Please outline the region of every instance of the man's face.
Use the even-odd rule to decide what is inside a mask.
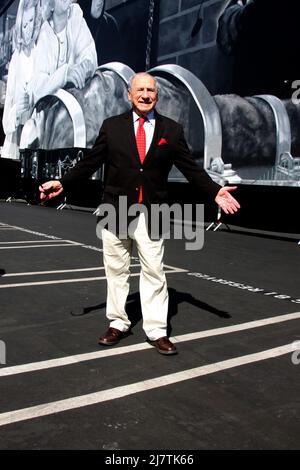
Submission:
[[[24,10],[22,20],[22,36],[25,44],[27,47],[30,43],[32,39],[34,29],[35,9],[34,7],[33,7],[26,10]]]
[[[58,14],[58,15],[66,12],[72,3],[72,0],[55,0],[55,4],[54,9],[55,13]]]
[[[142,75],[134,78],[131,88],[128,92],[128,98],[131,103],[134,110],[137,114],[141,116],[145,116],[154,109],[158,100],[158,94],[154,78],[149,75]]]

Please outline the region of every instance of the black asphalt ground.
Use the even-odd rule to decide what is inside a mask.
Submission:
[[[297,235],[264,233],[236,228],[205,232],[204,249],[187,252],[184,240],[167,240],[165,261],[170,295],[170,333],[180,351],[177,356],[164,357],[144,341],[138,292],[138,260],[133,257],[131,294],[128,303],[128,312],[133,322],[132,334],[113,348],[98,347],[97,338],[107,327],[105,316],[105,280],[99,241],[95,234],[95,217],[89,212],[70,210],[57,211],[53,208],[13,203],[0,203],[0,210],[0,303],[0,449],[89,449],[107,451],[110,456],[120,451],[148,450],[175,451],[182,456],[204,449],[300,449],[300,262],[300,247]],[[81,307],[86,309],[83,316],[74,316],[71,312]]]

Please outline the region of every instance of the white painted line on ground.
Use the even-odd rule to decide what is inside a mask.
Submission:
[[[58,367],[74,364],[86,361],[116,356],[138,351],[145,350],[152,347],[146,342],[144,342],[128,346],[116,347],[109,349],[64,357],[54,359],[19,365],[8,367],[0,368],[0,376],[16,375],[17,374]],[[173,337],[172,342],[177,343],[228,334],[240,331],[267,326],[292,320],[300,319],[300,312],[296,312],[294,313],[272,317],[216,329],[212,329]]]
[[[106,279],[106,275],[101,277],[80,278],[70,279],[54,280],[50,281],[46,281],[26,282],[22,283],[6,284],[0,285],[0,289],[10,288],[23,287],[27,287],[41,285],[45,285],[64,284],[68,283],[87,282],[102,280]],[[167,275],[167,273],[177,273],[182,271],[170,270],[166,270],[164,271]],[[139,273],[133,273],[132,272],[131,277],[138,276],[141,274]]]
[[[16,241],[12,241],[0,242],[0,244],[8,245],[9,244],[19,244],[41,243],[54,243],[65,242],[69,242],[71,241],[67,240],[64,240],[61,239],[57,240],[32,240]],[[71,242],[72,243],[74,243],[75,242]]]
[[[37,235],[55,240],[59,240],[61,242],[67,241],[77,246],[81,246],[83,248],[88,249],[99,252],[103,252],[103,249],[89,245],[86,245],[78,242],[74,242],[70,240],[61,240],[60,238],[42,233],[38,232],[36,232],[16,226],[10,226],[10,228],[23,231],[27,233],[29,233]],[[175,272],[188,272],[188,270],[180,268],[173,267],[171,266],[165,265],[165,268],[172,269],[174,273]],[[132,260],[136,260],[138,261],[140,260],[136,257],[132,257]],[[56,245],[54,246],[58,246],[60,245]]]
[[[0,426],[1,426],[67,411],[118,399],[139,393],[197,378],[241,366],[251,364],[289,354],[298,349],[298,345],[293,343],[283,345],[279,347],[266,350],[202,366],[183,371],[154,378],[122,386],[61,400],[21,409],[11,411],[0,414]]]
[[[29,233],[33,235],[37,235],[43,237],[56,240],[60,240],[60,238],[55,236],[50,235],[35,231],[34,231],[17,226],[7,225],[4,226],[11,228],[12,229],[19,230],[23,232]]]
[[[89,245],[85,245],[83,243],[81,247],[87,249],[99,252],[103,252],[103,249]]]
[[[221,335],[256,328],[284,322],[287,321],[300,319],[300,312],[294,312],[294,313],[271,317],[239,324],[234,325],[226,327],[213,329],[189,334],[181,335],[174,337],[174,341],[187,341],[204,338],[208,337]]]
[[[42,370],[76,364],[78,363],[110,357],[150,349],[154,349],[151,345],[145,341],[145,342],[128,346],[116,347],[112,349],[110,348],[104,350],[88,353],[70,356],[54,359],[32,363],[15,366],[0,368],[0,377],[15,375],[20,374]]]
[[[106,269],[103,267],[101,267],[97,266],[99,267],[81,268],[62,270],[43,271],[31,272],[10,273],[1,276],[1,278],[7,277],[28,276],[42,275],[55,274],[65,273],[78,272],[97,271]],[[131,264],[130,267],[135,267],[140,266],[139,264]]]
[[[11,228],[16,230],[20,230],[25,232],[55,240],[60,240],[58,241],[63,242],[67,241],[77,246],[81,246],[83,248],[88,249],[99,252],[103,252],[103,249],[94,246],[82,244],[83,243],[76,242],[69,240],[63,240],[57,237],[38,232],[32,231],[21,227],[15,226],[8,226]],[[165,265],[166,268],[175,270],[173,271],[175,272],[188,272],[188,270]],[[136,257],[132,257],[132,261],[133,260],[139,261],[140,260]],[[60,245],[56,245],[54,246],[58,246]],[[1,227],[1,222],[0,225]]]
[[[166,268],[170,270],[173,270],[168,272],[188,272],[188,270],[181,268],[176,267],[164,264],[164,268]]]
[[[78,242],[70,240],[61,240],[69,243],[71,244],[78,245],[80,245],[81,247],[82,243],[80,242]]]
[[[15,250],[16,249],[23,249],[42,248],[49,247],[53,248],[62,247],[68,247],[81,246],[81,244],[79,243],[74,243],[60,243],[54,244],[36,245],[16,246],[12,246],[0,247],[0,250],[4,250],[11,249]]]
[[[26,287],[42,285],[67,284],[66,283],[88,282],[106,279],[106,278],[107,277],[104,276],[100,277],[81,278],[71,279],[66,279],[58,280],[46,281],[26,282],[22,283],[6,284],[0,285],[0,289],[11,288],[22,287]]]

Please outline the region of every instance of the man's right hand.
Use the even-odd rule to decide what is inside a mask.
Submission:
[[[40,196],[41,201],[44,202],[52,198],[57,196],[62,193],[63,189],[63,187],[60,181],[55,180],[51,180],[39,186]]]
[[[71,65],[68,67],[67,76],[67,82],[69,82],[73,84],[77,89],[83,89],[85,85],[85,77],[86,73],[83,67],[81,67],[81,63],[77,65]]]

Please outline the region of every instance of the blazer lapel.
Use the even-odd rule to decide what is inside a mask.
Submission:
[[[127,112],[129,113],[124,114],[125,127],[124,131],[128,142],[128,146],[130,150],[130,154],[131,154],[136,158],[139,163],[140,159],[136,143],[136,139],[135,135],[132,111]]]

